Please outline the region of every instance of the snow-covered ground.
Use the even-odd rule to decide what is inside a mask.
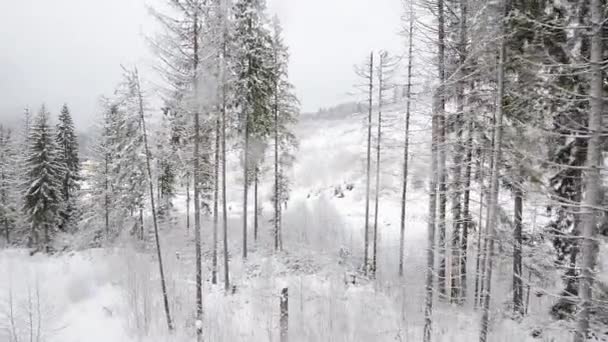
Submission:
[[[271,248],[269,181],[261,188],[262,212],[259,242],[254,242],[252,227],[249,236],[252,251],[246,263],[241,259],[240,190],[238,163],[233,160],[228,180],[229,197],[230,275],[234,289],[225,295],[222,284],[223,272],[220,265],[218,286],[210,283],[211,224],[205,219],[203,228],[205,289],[203,330],[207,341],[277,341],[279,337],[279,295],[282,288],[289,288],[289,328],[291,341],[420,341],[422,336],[426,237],[427,196],[425,192],[428,160],[428,117],[421,115],[413,117],[405,253],[405,278],[397,277],[402,156],[401,108],[395,107],[387,112],[385,150],[382,155],[377,278],[374,282],[357,275],[354,285],[352,276],[362,261],[365,181],[364,171],[365,131],[363,114],[319,119],[303,118],[298,128],[300,148],[292,173],[293,191],[284,219],[284,252],[274,255]],[[172,315],[176,324],[176,331],[168,335],[161,299],[157,264],[152,250],[141,250],[126,240],[113,248],[70,252],[51,256],[35,255],[31,257],[24,250],[3,250],[0,257],[0,341],[100,342],[117,341],[192,341],[194,329],[194,251],[192,231],[187,232],[185,226],[185,194],[181,193],[176,200],[177,224],[162,229],[162,243]],[[549,321],[546,312],[553,298],[532,294],[530,317],[520,324],[508,320],[509,285],[510,265],[499,263],[495,278],[491,341],[535,341],[528,332],[537,327],[545,328],[541,341],[565,341],[569,338],[556,324]],[[434,341],[468,341],[477,339],[479,317],[470,304],[462,308],[439,302],[434,310]],[[471,272],[468,289],[471,298],[474,285]],[[470,269],[474,270],[473,248],[470,255]]]

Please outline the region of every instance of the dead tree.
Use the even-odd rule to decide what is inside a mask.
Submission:
[[[164,308],[169,331],[173,331],[173,323],[171,317],[168,299],[168,295],[167,290],[164,272],[159,234],[153,186],[153,181],[151,167],[151,156],[148,144],[145,120],[143,98],[137,69],[135,68],[133,71],[128,73],[129,80],[134,88],[138,101],[142,132],[146,158],[146,167],[149,189],[150,202],[153,221],[155,241],[161,282],[161,289],[163,297]]]
[[[401,203],[400,232],[399,265],[399,276],[403,276],[404,266],[404,253],[405,231],[406,210],[407,196],[408,169],[409,149],[409,131],[411,108],[412,86],[413,49],[414,15],[412,1],[410,1],[409,16],[408,43],[408,57],[407,74],[406,97],[405,127],[404,132],[404,148],[403,171]]]

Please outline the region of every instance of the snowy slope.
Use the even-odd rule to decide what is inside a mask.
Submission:
[[[260,192],[263,207],[259,241],[254,242],[251,227],[249,236],[252,252],[246,263],[241,260],[241,199],[238,155],[232,152],[228,168],[229,199],[230,275],[234,293],[225,295],[222,284],[223,272],[220,266],[220,285],[211,285],[210,278],[211,225],[207,218],[203,223],[205,298],[204,330],[208,341],[278,341],[280,289],[288,286],[290,297],[290,336],[293,341],[421,341],[423,317],[427,200],[426,189],[429,142],[428,117],[421,114],[413,115],[405,250],[406,278],[397,277],[402,162],[402,108],[394,105],[386,111],[381,173],[377,281],[371,281],[359,275],[351,282],[362,260],[365,181],[364,166],[366,129],[364,113],[319,118],[303,117],[297,131],[300,141],[300,149],[292,172],[293,192],[284,218],[285,252],[275,255],[271,248],[270,174],[265,176]],[[177,222],[171,227],[162,227],[162,242],[172,313],[178,330],[171,335],[167,333],[163,314],[156,261],[151,250],[138,249],[127,241],[112,249],[82,251],[48,257],[39,255],[29,257],[25,251],[2,251],[0,255],[0,280],[0,303],[9,303],[12,293],[16,330],[7,318],[0,328],[0,341],[11,341],[10,336],[19,335],[19,341],[29,339],[30,313],[34,324],[39,316],[46,341],[104,341],[189,341],[194,337],[194,252],[192,231],[185,228],[185,194],[182,190],[175,202]],[[463,308],[437,303],[434,314],[436,341],[469,341],[477,338],[479,317],[470,305]],[[545,313],[550,301],[546,296],[531,299],[540,312],[531,312],[533,319],[520,326],[505,319],[501,312],[505,311],[510,289],[494,287],[494,342],[532,340],[525,331],[547,322]],[[494,280],[509,284],[509,264],[500,265]],[[37,290],[44,311],[28,303]],[[545,337],[560,336],[559,327],[553,327]],[[2,305],[1,315],[10,316],[9,306]]]

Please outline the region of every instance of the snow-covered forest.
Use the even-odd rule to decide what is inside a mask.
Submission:
[[[350,94],[351,102],[328,104],[312,114],[304,111],[290,72],[290,50],[283,24],[264,0],[160,0],[145,7],[156,29],[142,33],[153,59],[149,65],[118,65],[123,75],[112,91],[98,98],[92,129],[75,126],[77,114],[69,102],[56,109],[42,103],[19,103],[24,110],[1,117],[0,128],[0,342],[311,341],[399,341],[562,342],[608,341],[608,218],[605,115],[608,86],[608,4],[603,0],[399,0],[401,23],[392,29],[401,49],[373,48],[349,66],[357,81],[349,88],[336,91]]]

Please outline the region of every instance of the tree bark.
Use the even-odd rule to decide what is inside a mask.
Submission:
[[[508,0],[503,0],[502,3],[501,13],[499,13],[500,37],[499,58],[498,62],[497,89],[496,125],[494,134],[495,147],[493,150],[493,164],[491,176],[489,210],[489,223],[487,226],[487,240],[488,247],[486,251],[487,255],[486,260],[485,281],[483,301],[483,308],[481,320],[480,342],[486,342],[489,328],[489,319],[491,295],[491,290],[493,266],[493,255],[496,227],[498,223],[499,168],[501,157],[503,110],[503,104],[505,89],[505,82],[504,77],[506,53],[506,44],[504,36],[505,32],[505,23],[507,11],[507,4]]]
[[[274,229],[274,245],[275,251],[279,251],[280,237],[279,239],[280,229],[279,225],[280,215],[280,205],[279,172],[279,139],[278,94],[278,80],[275,79],[274,88],[274,104],[273,108],[274,114],[274,217],[273,221]],[[277,60],[276,51],[275,52],[275,67],[278,62]]]
[[[197,342],[203,341],[203,331],[202,327],[203,315],[202,284],[202,261],[201,238],[201,228],[200,187],[201,183],[200,174],[200,141],[201,137],[200,130],[200,108],[197,101],[194,116],[194,142],[193,161],[194,219],[195,250],[196,258],[195,264],[196,284],[196,326]],[[198,14],[196,11],[193,15],[193,80],[194,93],[198,96],[199,44],[199,25]]]
[[[414,16],[412,1],[410,3],[410,12],[408,36],[408,60],[407,73],[408,71],[406,90],[406,103],[404,149],[403,174],[403,181],[401,199],[400,235],[399,260],[399,276],[403,277],[404,267],[404,253],[405,231],[406,210],[407,198],[408,167],[409,151],[409,129],[411,109],[411,98],[413,55],[413,42]]]
[[[383,86],[383,69],[386,57],[381,51],[380,56],[378,72],[378,120],[376,150],[377,148],[376,163],[376,173],[375,196],[374,221],[373,234],[373,243],[372,247],[373,249],[371,273],[375,278],[377,267],[378,222],[379,216],[379,204],[380,182],[381,147],[382,127],[382,108]]]
[[[438,97],[437,120],[438,137],[437,141],[438,155],[438,186],[439,208],[438,229],[439,235],[438,239],[439,261],[438,279],[439,297],[444,299],[447,295],[446,282],[446,231],[445,227],[446,209],[446,204],[447,200],[446,195],[447,190],[446,185],[446,154],[445,147],[446,138],[445,99],[445,23],[444,0],[438,0],[438,61],[439,85],[436,96]]]
[[[227,90],[226,69],[227,41],[226,15],[224,7],[220,12],[222,16],[221,20],[223,32],[222,35],[221,72],[221,91],[222,97],[221,120],[221,162],[222,168],[221,172],[222,186],[222,219],[223,241],[224,276],[224,287],[226,292],[228,292],[230,287],[229,268],[228,238],[227,219],[227,209],[226,160],[226,140],[227,118]]]
[[[217,284],[218,262],[218,223],[219,189],[219,173],[220,137],[220,119],[218,116],[215,123],[215,144],[214,167],[214,179],[213,222],[213,238],[212,261],[212,284]]]
[[[466,300],[468,287],[467,286],[467,268],[469,236],[469,232],[472,222],[470,211],[471,180],[472,164],[473,140],[473,125],[472,118],[469,118],[468,129],[467,154],[465,160],[465,172],[464,193],[462,217],[462,233],[460,251],[460,275],[461,297],[463,304]]]
[[[258,206],[258,190],[259,178],[258,180],[259,174],[259,168],[256,166],[254,169],[254,241],[256,241],[257,243],[258,235],[259,222],[258,219],[259,219],[258,214],[259,209]]]
[[[191,200],[190,191],[190,177],[188,174],[186,177],[186,224],[187,234],[189,233],[190,227],[190,204]]]
[[[159,267],[159,271],[161,280],[161,288],[163,296],[163,300],[168,330],[173,331],[173,325],[170,312],[168,297],[164,272],[158,226],[157,217],[153,187],[153,181],[150,161],[151,157],[148,145],[146,129],[142,94],[137,69],[135,69],[134,74],[135,84],[137,92],[139,104],[139,111],[143,136],[146,159],[147,176],[148,180],[150,201],[153,220],[155,238],[157,255]]]
[[[486,190],[484,182],[485,152],[481,152],[481,160],[479,164],[480,172],[479,208],[478,229],[477,234],[476,257],[475,282],[474,303],[474,307],[477,308],[481,303],[481,285],[482,281],[481,272],[482,268],[481,265],[483,249],[483,245],[482,242],[485,235],[483,231],[484,228],[483,223],[483,212],[484,194]]]
[[[369,88],[368,99],[369,103],[368,114],[368,123],[367,146],[366,175],[366,189],[365,212],[364,242],[364,259],[363,263],[364,273],[367,274],[369,266],[369,216],[370,194],[371,161],[371,143],[372,121],[373,90],[373,52],[371,52],[369,62]]]
[[[288,299],[288,288],[284,288],[281,290],[280,301],[280,342],[288,342],[289,338],[288,339],[289,333],[288,335],[289,322]]]
[[[513,236],[514,240],[513,263],[513,298],[514,314],[520,317],[524,315],[523,296],[522,267],[522,223],[523,201],[523,194],[519,184],[515,184],[514,199],[514,231]]]
[[[598,209],[601,205],[601,178],[600,171],[602,164],[601,140],[602,136],[602,118],[604,107],[603,98],[604,92],[603,88],[604,74],[602,69],[603,65],[603,42],[602,38],[604,18],[604,8],[601,0],[591,0],[589,10],[591,18],[591,50],[589,84],[590,82],[590,107],[588,129],[590,136],[587,148],[586,168],[584,177],[585,185],[585,191],[581,214],[582,218],[581,240],[581,276],[579,282],[579,291],[580,301],[575,342],[582,342],[586,340],[590,329],[590,312],[592,305],[592,288],[594,280],[594,269],[596,261],[597,240],[596,242]]]

